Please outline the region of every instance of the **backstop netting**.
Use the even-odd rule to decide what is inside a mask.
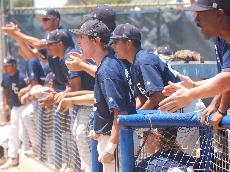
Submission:
[[[121,146],[122,172],[134,171],[141,172],[175,171],[176,172],[204,171],[225,172],[230,171],[229,166],[229,147],[230,141],[228,138],[228,129],[218,130],[213,130],[212,127],[205,127],[200,124],[200,113],[192,112],[194,113],[175,113],[171,114],[165,113],[161,113],[158,111],[141,111],[135,115],[119,116],[119,124],[122,128],[121,131],[120,140]]]

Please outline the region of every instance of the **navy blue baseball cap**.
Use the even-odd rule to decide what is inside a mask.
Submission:
[[[124,24],[121,24],[117,26],[112,34],[111,39],[126,39],[137,40],[141,40],[141,33],[138,28],[133,25],[132,25],[128,23]]]
[[[15,58],[11,56],[9,56],[3,59],[3,65],[16,64],[17,64],[17,62]]]
[[[185,8],[184,9],[188,11],[195,11],[193,12],[205,11],[213,9],[217,9],[230,10],[230,1],[228,0],[199,0],[197,1],[189,7]]]
[[[100,41],[106,44],[109,43],[110,37],[110,31],[108,27],[101,21],[97,20],[88,20],[79,28],[81,29],[70,29],[71,32],[78,35],[84,34],[90,36],[94,37],[98,37],[102,40]]]
[[[68,35],[61,29],[56,29],[56,30],[49,32],[46,38],[46,44],[50,44],[55,43],[62,42],[66,45],[70,45],[70,43]]]
[[[116,25],[115,21],[116,19],[116,13],[111,6],[103,4],[100,4],[93,8],[92,9],[89,15],[88,16],[93,19],[97,19],[101,21],[112,31],[115,29]]]
[[[45,10],[44,10],[42,14],[42,15],[39,16],[39,18],[48,18],[52,19],[59,18],[60,20],[60,15],[59,11],[55,10],[57,9],[50,8]]]

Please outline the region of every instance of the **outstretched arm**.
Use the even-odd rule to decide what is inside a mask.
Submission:
[[[6,24],[6,26],[2,27],[3,32],[7,35],[11,36],[15,39],[19,39],[25,43],[35,48],[41,49],[39,48],[44,48],[46,47],[46,43],[40,39],[37,38],[32,36],[27,35],[21,32],[17,25],[13,23],[8,23],[10,24]]]
[[[58,111],[63,112],[67,111],[71,105],[76,104],[74,105],[79,105],[92,106],[94,102],[94,94],[85,94],[87,95],[83,95],[69,98],[63,98],[60,102],[57,109]]]
[[[175,85],[173,86],[177,87],[177,91],[170,96],[159,103],[160,109],[160,110],[164,111],[173,112],[187,105],[192,102],[193,99],[202,98],[212,97],[216,95],[218,95],[230,90],[229,84],[230,80],[230,72],[223,72],[210,79],[209,78],[207,82],[199,86],[190,89],[186,89],[186,88],[182,86]],[[170,84],[173,85],[173,83]]]

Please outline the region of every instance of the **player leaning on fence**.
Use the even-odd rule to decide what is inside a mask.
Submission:
[[[106,25],[98,20],[90,20],[85,22],[77,32],[79,36],[77,41],[79,46],[82,50],[84,56],[93,58],[98,66],[95,79],[94,96],[95,101],[94,104],[94,109],[95,113],[94,118],[94,131],[97,136],[98,142],[99,161],[103,163],[103,172],[111,172],[115,171],[115,165],[114,154],[116,149],[119,142],[119,128],[117,122],[118,114],[131,114],[136,112],[135,107],[135,102],[128,79],[130,79],[127,70],[124,66],[114,55],[108,45],[110,37],[110,32]]]
[[[158,103],[166,97],[162,93],[163,88],[167,85],[169,81],[175,82],[179,82],[181,80],[176,76],[177,72],[172,69],[168,64],[164,62],[156,55],[152,51],[143,50],[141,47],[141,34],[139,30],[134,26],[128,23],[122,24],[117,26],[112,35],[111,39],[113,40],[113,48],[118,57],[122,59],[126,59],[132,64],[131,69],[131,73],[134,84],[135,90],[138,100],[137,105],[137,109],[155,109],[158,107]],[[193,106],[192,108],[186,111],[193,110]]]
[[[113,48],[118,57],[122,59],[127,59],[131,64],[131,74],[133,82],[135,89],[135,94],[137,97],[136,109],[158,109],[158,103],[165,98],[162,92],[163,88],[167,85],[169,81],[175,82],[179,82],[180,80],[176,75],[176,73],[168,64],[164,62],[156,55],[152,51],[143,50],[141,47],[141,34],[139,30],[134,26],[128,23],[117,26],[113,33],[111,38],[113,42]],[[191,148],[195,146],[198,136],[195,128],[189,131],[185,131],[185,128],[180,128],[177,138],[179,142],[182,142],[180,138],[186,135],[186,142],[184,138],[183,141],[183,148],[186,148],[186,152],[191,154],[192,152]],[[196,111],[205,108],[201,100],[194,100],[190,105],[183,108],[183,111],[186,112]],[[171,133],[176,135],[176,133]]]

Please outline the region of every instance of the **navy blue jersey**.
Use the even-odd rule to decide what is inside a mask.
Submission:
[[[59,57],[48,57],[49,67],[50,65],[51,70],[55,75],[55,79],[54,84],[55,90],[59,92],[65,90],[65,89],[68,84],[68,80],[70,80],[74,78],[75,77],[79,77],[79,72],[70,72],[67,67],[65,63],[65,62],[69,57],[68,53],[71,52],[78,52],[77,50],[72,48],[73,47],[68,47],[65,52],[64,54],[64,58],[62,59]]]
[[[41,64],[44,72],[45,76],[49,73],[52,72],[48,62],[47,62],[43,64]]]
[[[84,71],[80,71],[79,73],[78,71],[80,78],[81,76],[81,90],[89,90],[93,91],[94,89],[95,78],[90,75],[86,72]],[[91,59],[88,59],[88,62],[95,65],[97,64]]]
[[[43,78],[45,76],[42,66],[40,63],[39,59],[38,58],[34,58],[32,59],[27,61],[26,68],[26,74],[30,82],[33,81],[33,80],[39,82],[37,83],[43,85],[44,83],[44,81],[40,79]]]
[[[96,74],[95,80],[94,95],[95,100],[94,109],[95,113],[94,114],[94,132],[101,134],[110,134],[112,128],[114,116],[113,109],[117,109],[121,111],[125,111],[129,114],[133,114],[136,113],[135,105],[135,101],[132,88],[130,77],[128,71],[125,67],[121,61],[120,61],[111,53],[102,60],[101,64],[98,68]]]
[[[22,73],[17,70],[16,74],[12,77],[8,76],[7,74],[3,73],[1,86],[6,89],[8,90],[9,100],[9,105],[12,109],[13,106],[20,106],[21,104],[18,98],[18,93],[20,90],[21,89],[25,87],[26,85],[25,80],[24,82],[24,77],[25,77]]]
[[[230,46],[223,56],[223,57],[222,60],[223,58],[223,63],[221,72],[230,72]]]
[[[230,46],[230,45],[227,41],[223,39],[218,37],[216,40],[215,46],[216,54],[216,58],[218,71],[219,73],[223,70],[222,69],[229,67],[230,61],[230,59],[227,54],[225,56],[225,53],[229,50]]]
[[[190,169],[197,169],[196,160],[196,159],[187,154],[183,153],[173,154],[174,153],[158,152],[141,161],[138,165],[136,169],[136,172],[167,172],[173,169],[175,171],[180,171],[187,172],[192,170]]]
[[[146,101],[148,97],[154,93],[154,92],[161,91],[163,90],[164,86],[168,85],[168,82],[171,81],[175,83],[180,81],[178,77],[175,76],[175,73],[168,64],[164,62],[156,55],[149,51],[143,50],[142,49],[137,52],[134,61],[131,67],[131,75],[134,83],[136,96],[143,98]]]

